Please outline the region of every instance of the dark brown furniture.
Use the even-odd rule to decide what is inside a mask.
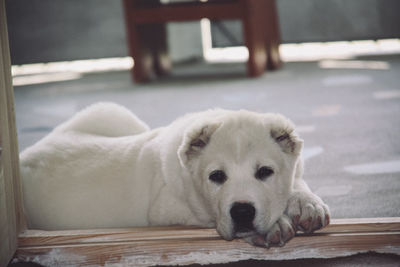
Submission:
[[[211,20],[238,19],[242,21],[245,44],[249,51],[249,58],[247,64],[247,74],[252,77],[261,75],[267,69],[277,69],[281,63],[279,53],[280,36],[275,1],[271,0],[221,0],[195,1],[180,3],[161,4],[157,1],[149,0],[124,0],[125,17],[129,52],[134,60],[134,66],[132,71],[133,79],[137,82],[146,82],[154,77],[167,74],[171,67],[171,62],[168,56],[167,47],[166,23],[173,21],[182,21],[199,20],[206,17]]]

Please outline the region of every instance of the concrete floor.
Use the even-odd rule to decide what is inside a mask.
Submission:
[[[132,84],[128,71],[84,75],[78,80],[15,87],[16,114],[20,146],[21,150],[32,144],[83,107],[98,101],[111,101],[119,103],[129,108],[152,127],[166,125],[177,117],[191,111],[198,111],[214,107],[233,109],[247,109],[260,112],[280,112],[292,119],[298,127],[298,131],[305,141],[304,156],[306,160],[305,178],[312,190],[322,197],[330,206],[333,218],[377,217],[400,216],[400,143],[399,139],[400,127],[400,55],[359,58],[358,60],[382,61],[387,68],[379,69],[321,69],[317,62],[286,63],[280,71],[269,72],[258,78],[250,79],[246,77],[244,64],[197,64],[177,66],[170,77],[161,79],[145,85]]]

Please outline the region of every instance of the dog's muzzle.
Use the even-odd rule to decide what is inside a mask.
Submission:
[[[241,202],[234,202],[230,210],[230,214],[234,225],[234,228],[235,232],[246,232],[253,231],[254,229],[253,221],[255,217],[256,211],[254,207],[251,203]]]

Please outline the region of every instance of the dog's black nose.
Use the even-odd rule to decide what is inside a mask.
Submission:
[[[235,202],[232,206],[230,210],[230,214],[236,226],[251,226],[253,221],[254,220],[256,211],[253,205],[249,203],[237,202]]]

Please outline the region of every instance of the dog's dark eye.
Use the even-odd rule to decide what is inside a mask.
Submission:
[[[210,173],[209,178],[211,181],[217,184],[221,184],[225,182],[227,178],[227,177],[224,171],[220,170],[215,170]]]
[[[265,180],[274,173],[273,169],[269,167],[265,166],[263,166],[259,168],[255,174],[255,177],[259,180],[265,181],[263,180]]]

